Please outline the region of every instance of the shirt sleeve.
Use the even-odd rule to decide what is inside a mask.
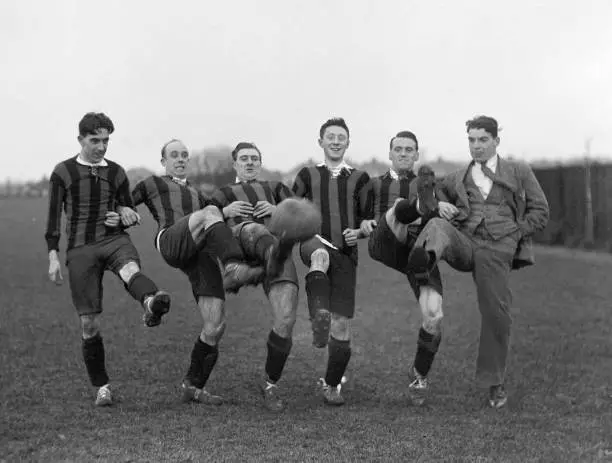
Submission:
[[[61,223],[62,208],[65,201],[66,190],[64,182],[60,176],[53,172],[50,179],[49,186],[49,200],[47,226],[46,228],[45,237],[47,243],[48,251],[54,250],[59,251],[59,244],[61,233],[60,231]]]
[[[134,204],[131,196],[129,180],[126,173],[124,169],[120,167],[117,179],[119,184],[116,195],[117,205],[127,207],[134,208]]]
[[[147,192],[145,182],[145,180],[141,180],[143,181],[138,182],[134,189],[132,191],[131,195],[133,206],[136,207],[141,204],[146,200],[147,196]]]
[[[278,182],[274,190],[274,195],[276,203],[277,204],[288,198],[293,196],[293,194],[290,188],[283,183],[282,182]]]
[[[308,198],[310,195],[309,180],[309,176],[306,168],[302,168],[297,174],[292,187],[293,194],[297,197]]]
[[[363,173],[359,180],[358,185],[359,189],[357,197],[359,203],[358,206],[358,225],[363,220],[374,219],[373,194],[373,190],[371,180],[367,172],[363,172]]]
[[[224,193],[224,189],[222,188],[218,188],[214,190],[214,191],[211,198],[211,202],[215,205],[221,210],[229,204],[229,201],[226,194]]]
[[[361,212],[362,220],[370,220],[375,218],[375,195],[374,180],[376,179],[369,178],[368,182],[363,188],[363,190],[360,195],[360,204],[362,204],[362,210]]]

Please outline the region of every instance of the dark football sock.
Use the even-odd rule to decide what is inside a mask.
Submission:
[[[198,337],[192,350],[190,365],[186,377],[196,388],[200,389],[204,387],[218,359],[218,347],[205,343]]]
[[[441,341],[441,334],[435,335],[427,332],[421,327],[419,331],[419,335],[417,343],[417,350],[414,361],[414,367],[421,376],[427,376],[430,370]]]
[[[82,352],[88,374],[92,385],[96,387],[100,387],[108,384],[109,380],[105,366],[105,354],[103,342],[101,335],[99,333],[90,338],[82,340]]]
[[[417,209],[416,201],[411,201],[407,199],[403,199],[395,205],[395,215],[397,220],[401,223],[405,224],[409,224],[421,217],[421,216]]]
[[[335,387],[340,383],[348,365],[351,355],[350,340],[342,341],[338,340],[331,335],[328,346],[328,353],[329,353],[327,369],[325,377],[325,382],[330,386]]]
[[[267,342],[267,357],[265,369],[268,378],[271,382],[276,383],[280,379],[292,346],[292,338],[284,338],[280,336],[271,329]]]
[[[223,222],[218,222],[209,227],[204,233],[203,239],[199,242],[198,250],[206,249],[219,258],[223,264],[232,261],[244,261],[244,255],[238,241],[233,235],[232,230]]]
[[[266,256],[267,250],[276,242],[275,238],[271,235],[261,235],[257,240],[255,244],[255,257],[262,262],[266,261]]]
[[[307,301],[310,317],[312,319],[317,310],[322,309],[329,310],[330,306],[330,302],[331,288],[329,279],[325,273],[321,271],[310,271],[305,278],[305,285],[307,296]]]
[[[125,287],[129,294],[136,300],[141,303],[143,302],[146,296],[155,294],[158,290],[158,288],[152,280],[142,273],[139,272],[132,276],[132,277],[126,285],[125,283]]]

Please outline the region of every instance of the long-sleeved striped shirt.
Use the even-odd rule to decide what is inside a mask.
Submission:
[[[359,228],[362,220],[372,218],[373,212],[368,202],[369,182],[370,178],[366,172],[350,168],[344,168],[337,176],[333,176],[328,168],[322,165],[308,167],[303,167],[297,175],[292,189],[296,197],[303,197],[310,200],[320,209],[322,216],[322,222],[321,235],[333,244],[347,253],[356,252],[356,247],[351,248],[344,245],[343,231],[348,228],[354,229]]]
[[[415,175],[412,171],[407,176],[396,176],[389,171],[381,176],[371,179],[370,191],[371,197],[369,200],[373,203],[374,219],[378,221],[394,204],[398,198],[402,198],[416,201],[417,195]]]
[[[119,227],[111,228],[104,225],[107,211],[114,211],[118,205],[131,207],[132,203],[128,178],[123,168],[115,162],[107,160],[104,166],[91,166],[78,163],[78,156],[74,156],[56,165],[50,177],[48,218],[45,237],[49,251],[59,249],[62,209],[66,215],[67,250],[80,246],[94,243],[112,235],[126,233]]]
[[[212,203],[203,196],[202,193],[188,183],[182,184],[168,175],[160,176],[153,175],[139,182],[132,191],[132,195],[134,207],[144,203],[147,207],[155,220],[158,223],[159,229],[166,228],[172,225],[180,219]]]
[[[287,198],[292,196],[292,192],[285,184],[275,181],[263,181],[256,180],[247,182],[237,182],[217,189],[213,194],[212,199],[221,209],[236,201],[242,201],[250,203],[254,208],[258,201],[266,201],[273,205],[275,205]],[[267,225],[269,221],[270,216],[257,218],[253,217],[248,218],[236,217],[226,218],[226,223],[231,226],[241,223],[247,220]]]

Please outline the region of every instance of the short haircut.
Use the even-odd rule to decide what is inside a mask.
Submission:
[[[174,138],[164,144],[161,149],[161,154],[162,158],[165,158],[166,154],[165,152],[168,145],[174,142],[178,142],[183,143],[181,140]]]
[[[418,152],[419,146],[418,141],[416,136],[413,132],[409,131],[399,131],[395,136],[391,138],[390,143],[389,145],[391,150],[393,147],[393,142],[394,142],[396,138],[407,138],[413,140],[415,143],[415,147]]]
[[[238,152],[243,149],[252,149],[256,150],[259,154],[260,162],[262,158],[261,150],[260,152],[259,148],[253,143],[249,142],[239,142],[234,149],[231,154],[234,161],[238,160],[237,159]]]
[[[347,136],[351,137],[350,136],[350,134],[349,129],[344,119],[342,118],[329,118],[320,128],[320,138],[322,139],[324,136],[325,130],[329,127],[333,126],[337,126],[342,128],[347,131]]]
[[[482,129],[489,133],[493,138],[497,138],[498,134],[501,130],[498,126],[498,122],[493,118],[488,116],[480,115],[466,121],[467,133],[472,129]]]
[[[78,127],[79,131],[79,135],[84,137],[88,135],[96,135],[100,129],[106,129],[110,135],[114,130],[114,126],[110,118],[103,113],[90,112],[85,114],[79,123]]]

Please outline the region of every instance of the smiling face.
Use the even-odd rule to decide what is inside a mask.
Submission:
[[[258,150],[254,148],[242,148],[236,154],[236,158],[234,162],[234,169],[236,170],[237,176],[240,181],[245,181],[256,180],[260,174],[262,166],[261,160],[261,156]]]
[[[161,161],[162,166],[164,167],[167,175],[178,178],[186,178],[187,175],[190,158],[189,152],[186,147],[181,141],[175,140],[166,145]]]
[[[98,163],[103,160],[107,150],[110,136],[109,131],[105,128],[100,128],[92,134],[83,135],[79,135],[78,140],[81,146],[81,156],[84,161],[91,163]]]
[[[495,137],[484,129],[480,128],[473,128],[468,131],[468,138],[470,153],[475,162],[484,162],[496,155],[498,145],[500,141],[499,137]]]
[[[349,139],[348,132],[342,127],[333,125],[326,128],[322,138],[319,139],[319,144],[323,150],[326,159],[332,162],[339,163],[343,160],[346,151],[349,145]]]
[[[404,137],[397,137],[392,140],[389,156],[393,169],[397,172],[404,172],[412,170],[416,161],[418,160],[419,154],[415,140]]]

